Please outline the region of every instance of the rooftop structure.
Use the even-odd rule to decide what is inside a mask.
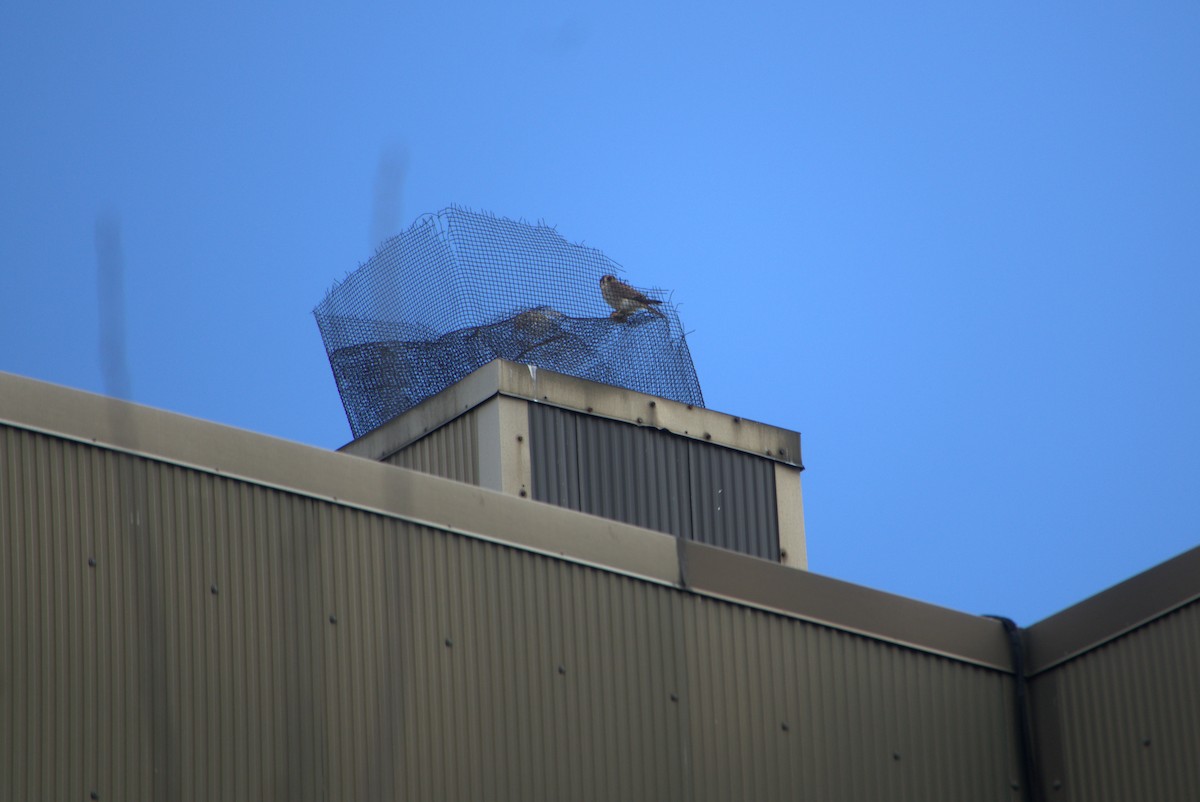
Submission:
[[[653,312],[620,314],[603,299],[601,278],[621,273],[621,267],[595,248],[568,242],[552,228],[451,207],[420,218],[405,232],[386,241],[369,261],[332,289],[314,311],[353,434],[361,436],[457,382],[494,359],[504,359],[703,407],[703,397],[676,308],[660,289],[646,292],[660,302]]]

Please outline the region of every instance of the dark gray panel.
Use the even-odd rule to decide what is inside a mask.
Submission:
[[[554,407],[530,404],[530,442],[534,499],[677,535],[686,533],[690,528],[690,511],[688,505],[687,442],[665,434],[596,417],[580,415]]]
[[[723,447],[688,441],[688,461],[690,473],[690,498],[692,506],[692,531],[688,538],[774,561],[779,559],[778,519],[776,504],[774,463]]]
[[[779,555],[774,464],[766,459],[652,429],[573,412],[547,405],[531,404],[530,409],[532,478],[534,499],[778,561]]]

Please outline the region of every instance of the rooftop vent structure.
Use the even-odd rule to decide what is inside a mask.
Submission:
[[[358,438],[435,395],[497,358],[701,407],[704,401],[676,308],[660,290],[644,290],[647,296],[661,301],[655,312],[615,313],[601,296],[600,278],[621,273],[620,267],[597,249],[568,242],[553,229],[453,207],[419,218],[407,231],[384,242],[373,257],[328,292],[314,312],[352,432]]]
[[[698,407],[498,359],[384,425],[344,446],[342,452],[580,511],[799,568],[808,567],[800,476],[802,469],[799,433]]]

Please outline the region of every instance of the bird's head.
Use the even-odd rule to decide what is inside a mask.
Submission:
[[[616,280],[615,276],[611,275],[604,275],[600,280],[600,285],[603,287],[608,285]]]

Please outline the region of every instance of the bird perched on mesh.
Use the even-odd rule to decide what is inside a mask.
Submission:
[[[539,337],[554,333],[561,330],[562,321],[566,317],[563,313],[548,306],[538,306],[521,312],[513,317],[513,329],[520,334]]]
[[[666,315],[654,306],[660,304],[661,300],[650,298],[641,292],[611,275],[605,275],[600,280],[600,288],[604,301],[615,310],[609,315],[613,320],[624,321],[631,315],[641,310],[647,310],[660,317],[666,319]]]

